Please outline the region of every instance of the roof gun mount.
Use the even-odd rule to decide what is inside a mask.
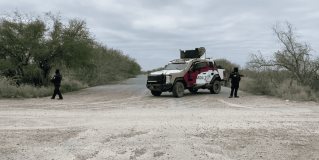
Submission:
[[[180,58],[182,59],[186,59],[199,58],[205,54],[205,58],[206,56],[206,51],[205,47],[198,47],[200,48],[196,48],[193,50],[180,50]]]

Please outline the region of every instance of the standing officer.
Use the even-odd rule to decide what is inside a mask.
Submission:
[[[62,79],[62,75],[60,73],[59,69],[56,69],[54,77],[51,79],[51,82],[54,83],[54,88],[55,86],[54,93],[51,99],[55,99],[55,97],[58,93],[59,99],[60,100],[64,99],[63,98],[59,88],[60,88]]]
[[[229,98],[232,98],[234,96],[235,98],[239,98],[239,95],[238,97],[237,92],[239,87],[239,83],[241,79],[241,76],[238,71],[238,67],[235,67],[233,72],[231,73],[229,77],[231,80],[231,92]]]

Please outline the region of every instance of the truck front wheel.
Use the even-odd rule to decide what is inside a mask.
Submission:
[[[151,92],[153,96],[160,96],[162,92],[160,91],[154,91],[152,90]]]
[[[172,93],[173,91],[173,96],[178,97],[178,98],[183,96],[184,94],[184,84],[181,82],[176,82],[173,87]]]
[[[214,82],[213,80],[212,87],[210,89],[210,93],[214,94],[218,94],[220,92],[221,88],[221,86],[220,81],[216,80]]]

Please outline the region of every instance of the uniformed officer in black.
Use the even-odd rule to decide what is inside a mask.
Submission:
[[[229,98],[232,98],[234,96],[235,98],[239,98],[239,95],[238,97],[237,92],[239,87],[239,83],[241,79],[241,75],[239,74],[238,69],[239,68],[235,67],[233,72],[231,73],[229,77],[231,80],[231,92]]]
[[[56,69],[54,77],[51,79],[51,81],[54,85],[55,89],[54,88],[54,93],[51,99],[55,99],[55,96],[58,94],[60,100],[64,99],[63,98],[61,93],[60,90],[61,83],[62,79],[62,75],[60,73],[59,69]]]

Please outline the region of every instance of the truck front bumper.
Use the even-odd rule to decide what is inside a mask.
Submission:
[[[155,84],[150,83],[146,84],[146,87],[151,90],[154,91],[160,91],[162,92],[171,91],[173,84]]]

